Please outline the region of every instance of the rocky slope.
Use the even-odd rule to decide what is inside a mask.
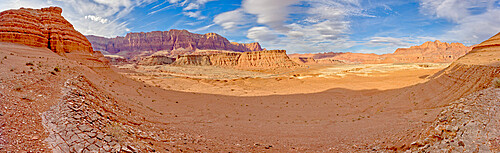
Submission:
[[[186,30],[179,30],[174,29],[167,31],[159,31],[135,33],[129,33],[124,37],[106,38],[95,36],[86,36],[90,41],[95,50],[105,51],[106,53],[123,55],[129,58],[139,54],[145,51],[151,51],[155,52],[160,51],[177,51],[172,57],[179,55],[188,54],[197,50],[218,50],[242,52],[255,51],[259,51],[263,50],[259,43],[242,44],[230,42],[225,38],[215,33],[199,34],[191,33]]]
[[[440,63],[451,62],[464,55],[472,49],[472,47],[466,46],[460,43],[451,43],[441,42],[437,40],[433,42],[429,41],[419,46],[413,46],[409,48],[401,48],[397,49],[394,53],[390,54],[379,55],[375,54],[353,53],[348,52],[346,53],[335,53],[331,52],[329,53],[307,54],[294,54],[288,55],[293,58],[302,57],[311,57],[315,59],[330,59],[342,61],[348,63],[362,63],[366,64],[387,63],[426,63],[430,62],[435,63]]]
[[[35,9],[23,8],[15,10],[8,10],[0,13],[0,41],[17,43],[37,47],[45,47],[51,49],[52,51],[61,55],[67,53],[75,52],[82,53],[93,53],[93,49],[90,46],[90,42],[82,34],[75,30],[71,24],[61,16],[62,9],[58,7],[48,7],[50,8]]]
[[[172,64],[177,65],[190,65],[207,66],[209,65],[214,66],[229,67],[252,68],[258,68],[281,67],[290,67],[297,66],[297,64],[291,60],[286,54],[286,50],[271,50],[269,51],[257,51],[253,52],[233,53],[226,53],[206,55],[187,55],[179,56],[177,60]]]
[[[423,87],[422,91],[428,93],[439,91],[440,99],[432,98],[425,101],[424,107],[436,104],[446,106],[429,127],[419,131],[418,137],[410,143],[405,143],[388,149],[393,150],[402,151],[409,150],[415,152],[499,152],[499,137],[500,133],[498,130],[499,121],[490,119],[499,117],[497,112],[499,99],[499,90],[494,88],[494,80],[500,78],[500,32],[498,34],[476,46],[466,55],[459,58],[447,68],[432,76],[430,80],[424,84],[417,85],[413,88]],[[415,90],[410,94],[419,96],[421,91]]]

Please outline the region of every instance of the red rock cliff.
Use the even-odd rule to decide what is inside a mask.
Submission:
[[[90,43],[87,38],[73,28],[73,26],[61,15],[62,9],[58,7],[48,7],[50,8],[35,9],[23,8],[15,10],[8,10],[0,13],[0,41],[16,43],[38,47],[46,47],[50,49],[54,52],[62,55],[66,53],[76,52],[81,53],[94,53]]]
[[[231,67],[248,68],[266,68],[287,67],[291,67],[298,66],[298,64],[291,60],[286,54],[286,50],[269,50],[267,51],[244,52],[242,53],[226,53],[206,55],[185,55],[179,56],[173,64],[176,65],[184,65],[213,66]]]
[[[169,50],[167,51],[178,50],[190,51],[201,50],[222,50],[242,52],[255,51],[259,51],[263,50],[258,43],[243,44],[233,43],[230,42],[225,38],[215,33],[199,34],[191,33],[186,30],[177,30],[173,29],[169,31],[156,31],[144,33],[145,32],[137,33],[129,33],[124,37],[106,38],[95,36],[87,36],[95,50],[100,50],[105,51],[111,54],[116,54],[122,52],[158,51]]]
[[[437,63],[451,62],[455,60],[464,55],[472,49],[472,47],[466,46],[460,43],[451,43],[441,42],[437,40],[433,42],[429,41],[419,46],[413,46],[409,48],[401,48],[397,49],[394,53],[390,54],[379,55],[375,54],[353,53],[348,52],[346,53],[337,53],[331,52],[327,53],[307,54],[293,54],[289,56],[295,58],[304,57],[311,57],[317,60],[320,59],[330,59],[335,60],[342,61],[346,63],[362,63],[366,64],[379,63],[424,63],[428,62]],[[307,62],[303,64],[311,64]]]

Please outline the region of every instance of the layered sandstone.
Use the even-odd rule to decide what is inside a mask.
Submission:
[[[154,56],[144,57],[137,63],[140,65],[148,65],[146,66],[159,65],[171,64],[177,59],[166,56],[156,55]]]
[[[233,53],[226,53],[206,55],[187,55],[179,56],[177,60],[172,64],[177,65],[183,65],[212,66],[230,67],[251,68],[263,68],[286,67],[290,67],[297,66],[297,63],[293,62],[286,54],[286,50],[270,50],[268,51],[257,51],[253,52]]]
[[[499,91],[493,84],[495,79],[500,78],[500,32],[489,39],[477,45],[469,52],[465,56],[461,57],[454,62],[447,68],[434,75],[431,80],[423,85],[430,89],[434,90],[441,87],[448,87],[439,95],[445,95],[456,102],[450,103],[445,103],[443,105],[448,106],[437,117],[430,127],[423,129],[419,132],[418,139],[410,144],[403,145],[403,150],[426,152],[437,152],[441,151],[454,152],[460,152],[466,150],[476,150],[476,152],[498,152],[500,149],[497,137],[499,136],[498,126],[500,122],[496,121],[491,121],[491,118],[498,118],[499,114],[495,110],[499,108],[498,101]],[[442,101],[432,101],[438,103],[443,103]],[[434,91],[427,91],[430,93]]]
[[[51,49],[52,51],[61,55],[74,52],[81,53],[94,53],[90,43],[87,38],[73,28],[73,26],[61,15],[62,9],[58,7],[51,7],[47,8],[37,9],[24,8],[4,11],[0,13],[0,41],[16,43],[37,47],[45,47]]]
[[[330,53],[306,54],[291,54],[290,57],[295,58],[301,57],[304,58],[312,58],[316,60],[321,59],[329,59],[341,61],[348,63],[361,63],[365,64],[388,63],[446,63],[451,62],[455,60],[464,55],[472,49],[472,47],[464,45],[460,43],[451,43],[441,42],[437,40],[433,42],[429,41],[419,46],[413,46],[409,48],[401,48],[397,49],[394,53],[390,54],[376,55],[378,54],[351,53],[350,52],[342,53],[328,52]],[[306,62],[303,64],[311,64],[311,62]]]
[[[186,30],[179,30],[174,29],[167,31],[160,31],[133,33],[129,33],[124,37],[106,38],[95,36],[87,36],[95,50],[100,50],[108,52],[110,54],[120,54],[129,56],[133,56],[139,54],[144,51],[151,51],[155,52],[160,51],[178,51],[184,54],[177,54],[174,56],[187,54],[186,52],[190,53],[199,50],[210,50],[233,51],[240,52],[259,51],[263,50],[259,43],[242,44],[230,42],[225,38],[215,33],[199,34],[191,33]]]

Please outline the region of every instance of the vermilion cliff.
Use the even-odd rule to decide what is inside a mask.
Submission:
[[[76,52],[81,53],[94,53],[90,43],[87,38],[73,28],[71,24],[61,16],[62,9],[58,7],[48,7],[50,8],[34,9],[24,8],[4,11],[0,13],[0,41],[16,43],[37,47],[45,47],[50,49],[54,52],[62,55],[66,53]]]
[[[184,65],[215,66],[228,67],[251,68],[264,68],[287,67],[291,67],[299,65],[291,60],[286,54],[286,50],[270,50],[268,51],[257,51],[253,52],[233,53],[226,53],[206,55],[182,55],[177,58],[177,60],[172,64],[177,65]]]
[[[438,63],[447,62],[451,62],[464,55],[472,49],[472,47],[464,45],[460,43],[451,43],[441,42],[437,40],[433,42],[429,41],[419,46],[413,46],[409,48],[401,48],[397,49],[394,53],[390,54],[379,55],[375,54],[351,53],[335,53],[331,52],[329,53],[307,54],[294,54],[288,55],[292,58],[307,57],[315,59],[313,60],[326,59],[330,59],[335,60],[342,61],[346,63],[362,63],[366,64],[373,63],[418,63],[433,62]],[[306,62],[305,64],[310,64],[310,62]]]
[[[191,33],[186,30],[177,30],[173,29],[168,31],[159,31],[135,33],[128,33],[125,37],[107,38],[95,36],[87,36],[95,50],[105,51],[111,54],[119,54],[131,57],[139,54],[145,51],[150,51],[154,52],[159,51],[174,51],[176,55],[188,54],[197,50],[218,50],[242,52],[255,51],[259,51],[263,50],[259,43],[240,44],[238,43],[230,42],[225,38],[215,33],[199,34]]]

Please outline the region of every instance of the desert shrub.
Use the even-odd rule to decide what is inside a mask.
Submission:
[[[33,66],[35,65],[31,62],[27,62],[26,65],[27,66]]]
[[[60,72],[60,69],[57,67],[55,67],[54,70],[56,72]]]
[[[496,78],[494,81],[494,85],[496,88],[500,88],[500,78]]]
[[[21,91],[22,90],[22,86],[18,85],[16,85],[15,87],[14,85],[14,90],[17,91]]]

